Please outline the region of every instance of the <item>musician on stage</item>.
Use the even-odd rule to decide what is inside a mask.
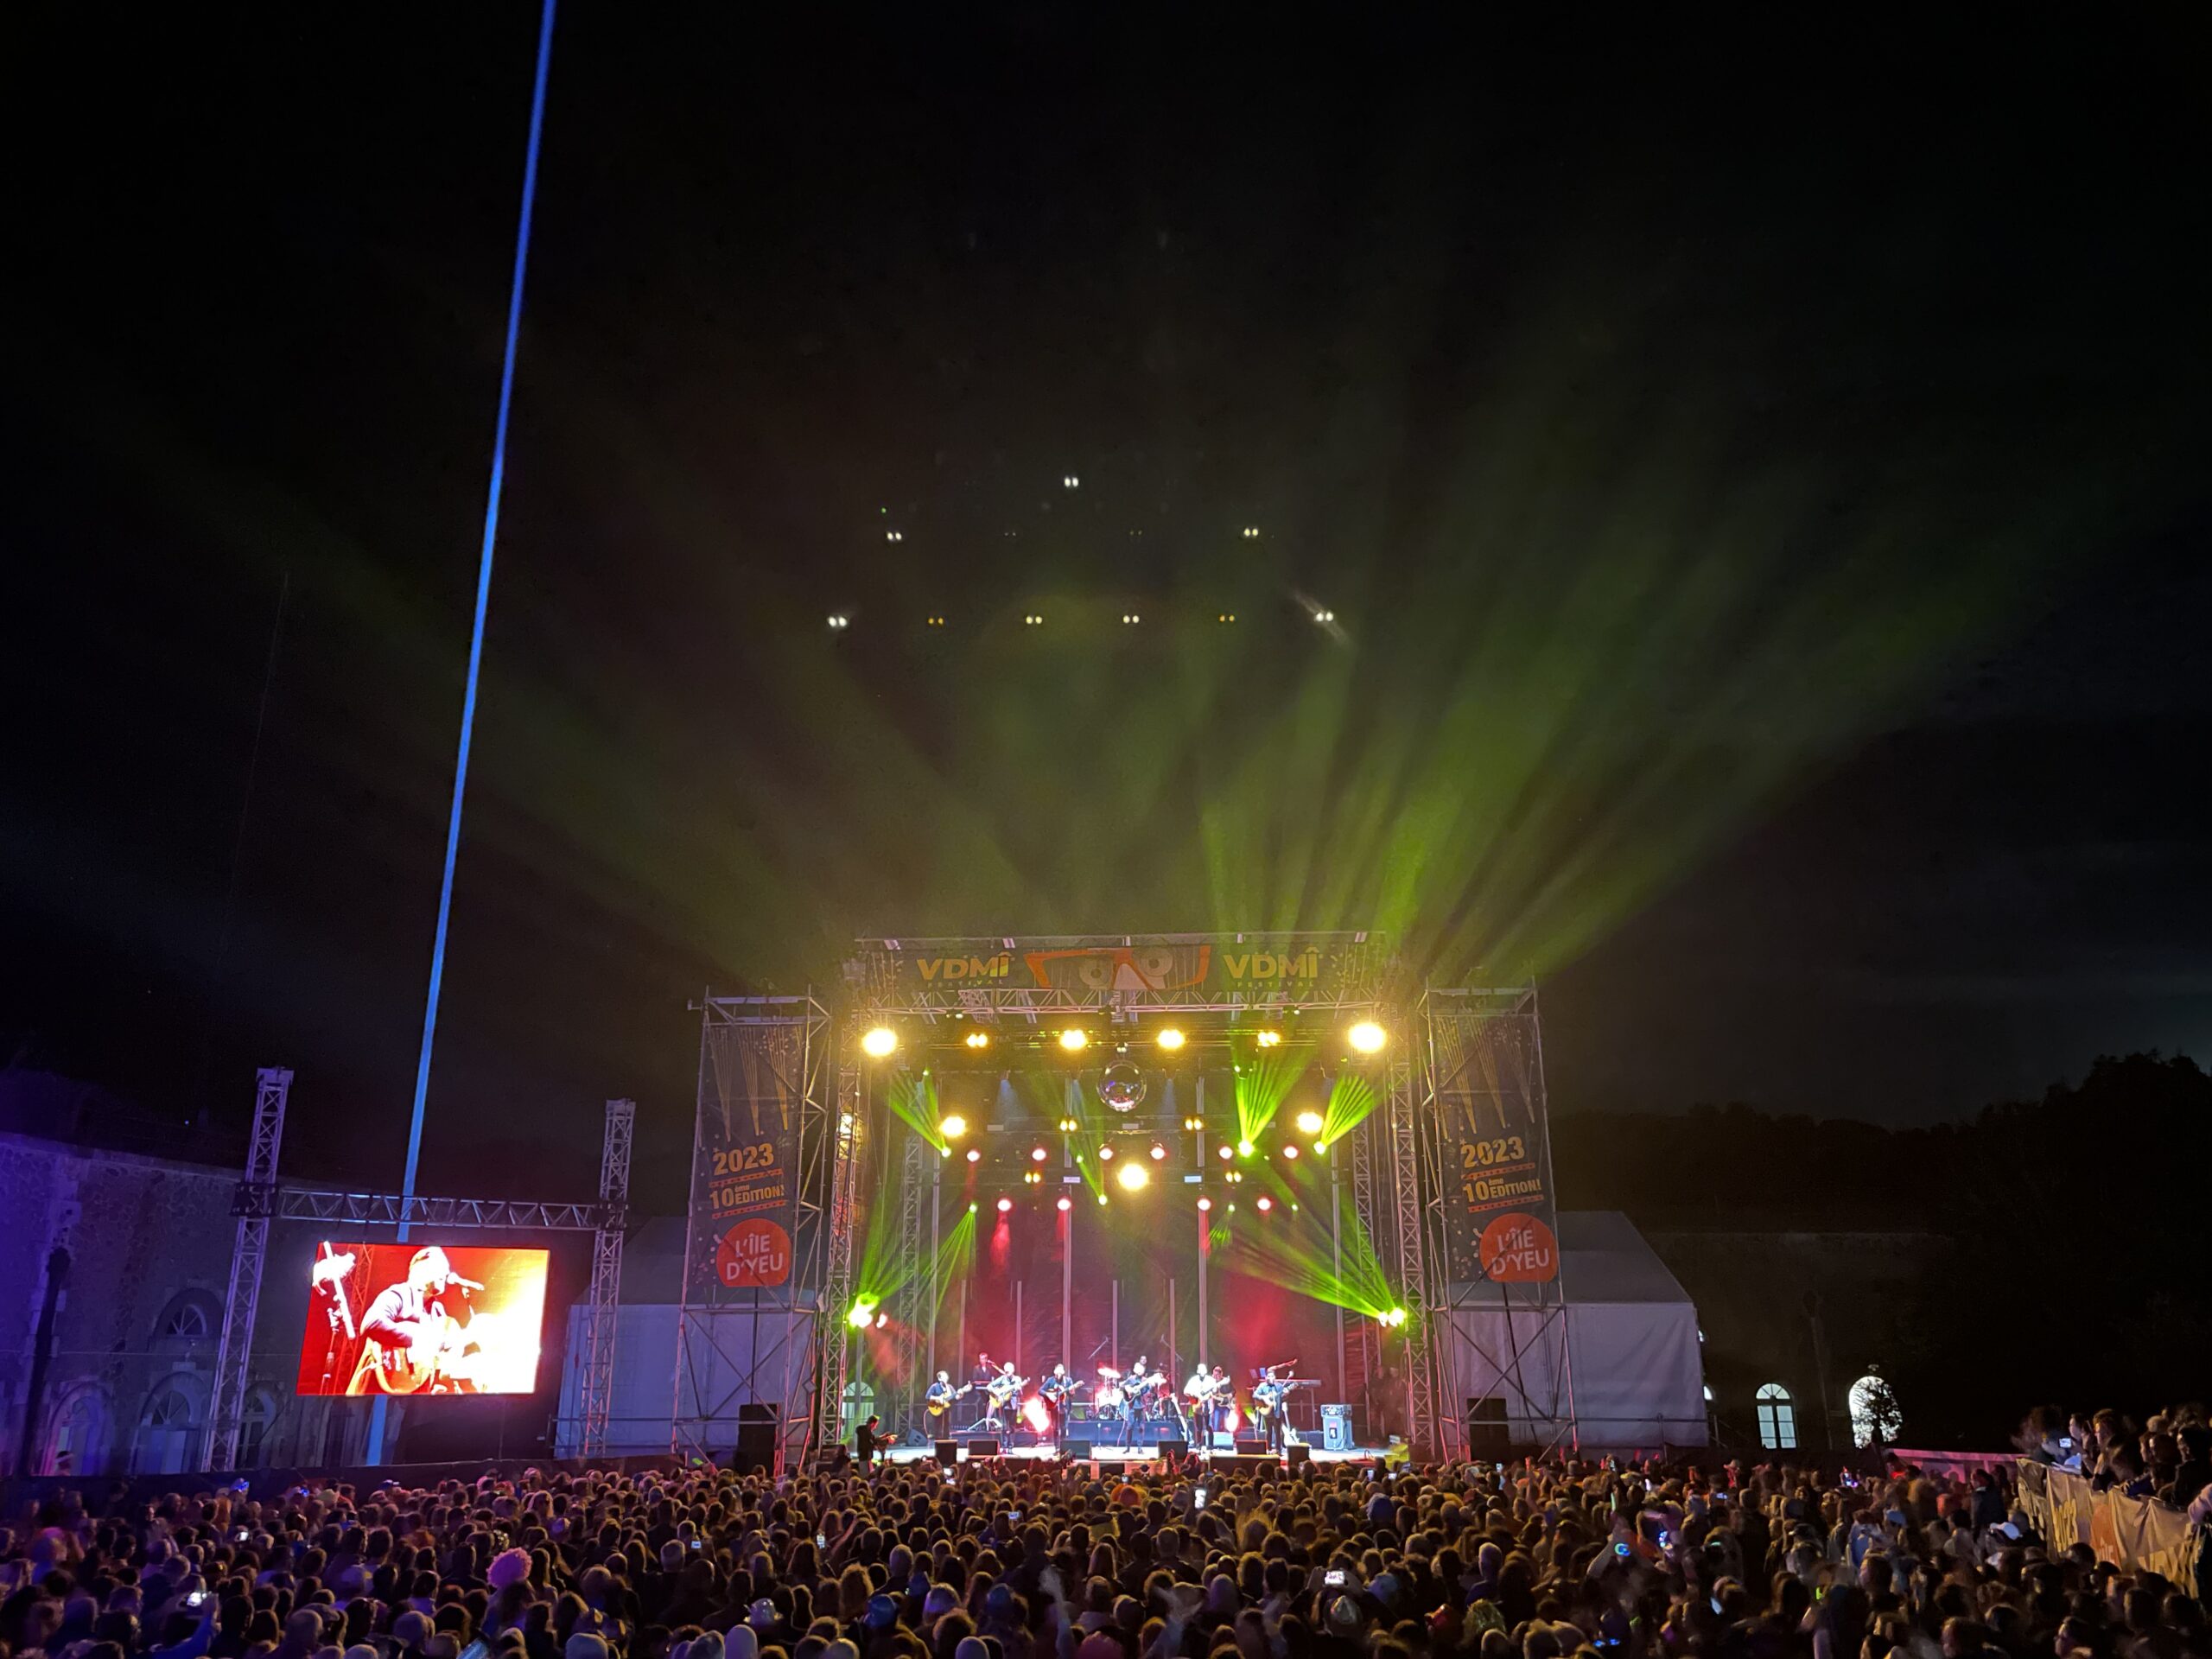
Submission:
[[[1020,1389],[1024,1379],[1016,1376],[1013,1361],[1003,1362],[999,1372],[990,1377],[986,1385],[988,1409],[986,1420],[995,1430],[1002,1430],[1009,1426],[1000,1421],[1000,1414],[1004,1410],[1012,1421],[1019,1421]]]
[[[1148,1371],[1147,1357],[1140,1355],[1124,1381],[1125,1406],[1119,1445],[1126,1449],[1135,1444],[1142,1425],[1150,1416],[1149,1392],[1157,1380]]]
[[[1234,1406],[1234,1385],[1222,1365],[1216,1364],[1211,1369],[1209,1399],[1208,1433],[1231,1432],[1230,1426]]]
[[[1213,1376],[1201,1363],[1194,1370],[1192,1376],[1184,1386],[1183,1395],[1192,1402],[1191,1410],[1193,1426],[1199,1431],[1198,1438],[1205,1446],[1211,1447],[1213,1408]]]
[[[1039,1384],[1038,1393],[1048,1413],[1051,1437],[1056,1445],[1065,1435],[1067,1405],[1077,1386],[1064,1362],[1055,1363],[1052,1371]]]
[[[948,1421],[953,1403],[967,1389],[956,1389],[950,1382],[948,1370],[940,1370],[925,1392],[924,1403],[931,1430],[941,1431],[949,1426]]]
[[[1270,1450],[1280,1454],[1284,1449],[1287,1389],[1276,1374],[1285,1366],[1263,1367],[1252,1391],[1254,1416]]]

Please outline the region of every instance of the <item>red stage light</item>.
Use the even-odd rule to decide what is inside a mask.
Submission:
[[[1210,1211],[1212,1206],[1211,1198],[1201,1196],[1197,1202],[1197,1207],[1202,1212]]]
[[[1256,1207],[1263,1212],[1269,1211],[1273,1208],[1272,1200],[1268,1197],[1263,1195],[1256,1200]]]
[[[970,1148],[966,1154],[967,1160],[971,1164],[979,1163],[982,1154],[980,1150],[976,1148]]]
[[[1058,1199],[1057,1207],[1060,1211],[1065,1212],[1071,1209],[1071,1201],[1069,1198],[1063,1196]]]
[[[1115,1155],[1114,1147],[1109,1144],[1101,1146],[1098,1156],[1102,1161],[1110,1161]]]
[[[1218,1156],[1225,1161],[1234,1155],[1233,1149],[1230,1145],[1224,1142],[1218,1149]]]
[[[1285,1159],[1294,1160],[1297,1159],[1300,1154],[1298,1147],[1294,1144],[1286,1143],[1282,1148],[1281,1154]]]
[[[1039,1146],[1033,1148],[1031,1155],[1033,1160],[1040,1163],[1045,1161],[1048,1155],[1047,1149],[1042,1146]]]
[[[1164,1160],[1167,1155],[1166,1147],[1159,1143],[1154,1143],[1150,1147],[1149,1155],[1155,1161]]]
[[[1002,1214],[1010,1211],[1013,1207],[1013,1202],[1010,1198],[1001,1197],[997,1201],[997,1209]]]

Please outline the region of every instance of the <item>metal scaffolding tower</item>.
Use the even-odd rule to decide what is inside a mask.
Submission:
[[[794,1466],[816,1427],[825,1271],[835,1240],[830,1222],[838,1138],[824,1085],[833,1051],[830,1015],[810,996],[709,997],[702,1001],[700,1082],[693,1156],[695,1176],[709,1155],[708,1117],[753,1102],[792,1113],[796,1150],[791,1210],[791,1262],[787,1276],[776,1286],[727,1286],[710,1271],[716,1241],[702,1234],[700,1206],[690,1206],[678,1319],[671,1449],[690,1456],[719,1457],[734,1447],[739,1414],[769,1411],[778,1424],[775,1461],[779,1471]]]
[[[217,1355],[209,1431],[201,1467],[208,1471],[227,1471],[236,1465],[249,1373],[253,1332],[266,1260],[270,1223],[277,1210],[276,1181],[292,1070],[266,1067],[257,1073],[257,1100],[245,1171],[232,1201],[238,1220],[232,1266]]]
[[[603,1454],[612,1402],[622,1263],[635,1112],[635,1102],[623,1099],[607,1102],[600,1184],[601,1216],[594,1236],[592,1269],[584,1341],[584,1364],[577,1395],[581,1417],[580,1451],[587,1458]]]

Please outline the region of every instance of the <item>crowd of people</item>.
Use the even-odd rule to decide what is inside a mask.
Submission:
[[[270,1501],[236,1489],[141,1501],[123,1486],[29,1507],[0,1530],[0,1659],[2212,1659],[2201,1588],[2114,1569],[2083,1547],[2049,1548],[2017,1508],[2002,1468],[1951,1481],[1903,1471],[1877,1480],[1779,1466],[1700,1468],[1609,1462],[1384,1467],[1332,1464],[1219,1477],[1192,1465],[1118,1472],[1084,1465],[916,1462],[777,1478],[709,1470],[560,1472],[409,1485],[299,1487]]]
[[[2152,1414],[2140,1425],[2118,1410],[2108,1408],[2069,1416],[2056,1408],[2037,1408],[2025,1420],[2017,1442],[2023,1452],[2050,1465],[2088,1477],[2097,1490],[2117,1489],[2127,1496],[2153,1498],[2184,1510],[2212,1491],[2212,1429],[2202,1402],[2191,1402]]]

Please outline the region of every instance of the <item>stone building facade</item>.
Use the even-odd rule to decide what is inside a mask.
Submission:
[[[123,1474],[170,1472],[197,1467],[206,1452],[215,1359],[237,1224],[231,1211],[238,1170],[0,1133],[0,1471],[30,1473]],[[240,1447],[239,1467],[357,1459],[363,1433],[359,1402],[299,1401],[293,1395],[307,1288],[277,1268],[278,1249],[261,1298]]]

